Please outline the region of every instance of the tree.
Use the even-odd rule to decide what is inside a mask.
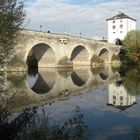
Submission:
[[[140,30],[133,30],[129,32],[128,33],[125,38],[124,41],[125,48],[126,50],[126,54],[130,60],[136,63],[140,61]]]
[[[13,53],[13,49],[15,44],[16,44],[16,40],[19,34],[20,29],[21,31],[21,26],[23,23],[25,15],[25,13],[23,9],[24,6],[22,0],[0,0],[0,53],[0,66],[5,65],[6,65]]]

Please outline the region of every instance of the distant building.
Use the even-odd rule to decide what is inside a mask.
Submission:
[[[113,83],[109,85],[109,90],[108,101],[107,105],[112,106],[122,111],[130,107],[136,103],[136,97],[129,94],[127,92],[123,85],[122,85],[118,82],[121,82],[120,81],[116,82],[116,84],[113,84]]]
[[[128,16],[123,13],[119,12],[120,13],[115,16],[111,18],[107,19],[108,29],[108,42],[111,43],[119,45],[122,45],[122,41],[125,37],[128,32],[134,29],[136,29],[136,20]]]

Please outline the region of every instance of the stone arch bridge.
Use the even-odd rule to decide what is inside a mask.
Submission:
[[[17,44],[15,48],[16,55],[25,63],[30,56],[32,56],[37,60],[38,66],[39,67],[57,67],[60,60],[64,57],[65,57],[72,62],[74,66],[77,65],[90,65],[91,63],[91,58],[95,55],[99,56],[100,58],[104,60],[105,64],[108,63],[112,63],[111,59],[114,54],[118,55],[119,51],[119,50],[117,46],[112,44],[109,44],[105,42],[97,41],[90,39],[86,39],[78,37],[75,37],[67,35],[54,34],[45,32],[34,31],[28,30],[22,30],[22,33]]]

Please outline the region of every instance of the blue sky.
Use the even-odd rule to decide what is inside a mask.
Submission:
[[[26,19],[25,24],[25,28],[27,28],[35,30],[39,30],[40,25],[42,25],[42,27],[43,31],[47,31],[49,30],[52,32],[61,33],[63,34],[65,30],[66,30],[68,34],[78,36],[81,32],[83,37],[91,38],[106,37],[107,37],[107,26],[106,19],[118,14],[119,11],[123,12],[131,17],[136,19],[137,21],[137,28],[140,28],[140,20],[139,22],[140,16],[140,0],[25,0],[25,8],[27,16]]]

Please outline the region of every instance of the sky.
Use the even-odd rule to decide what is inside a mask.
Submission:
[[[25,2],[26,20],[25,18],[24,28],[35,30],[40,30],[40,24],[42,27],[42,31],[48,31],[48,30],[53,33],[58,33],[62,34],[65,32],[70,35],[76,36],[80,36],[88,38],[96,39],[104,37],[107,38],[107,24],[106,19],[110,18],[119,13],[119,11],[124,13],[129,16],[137,20],[137,28],[140,29],[140,0],[24,0]]]

